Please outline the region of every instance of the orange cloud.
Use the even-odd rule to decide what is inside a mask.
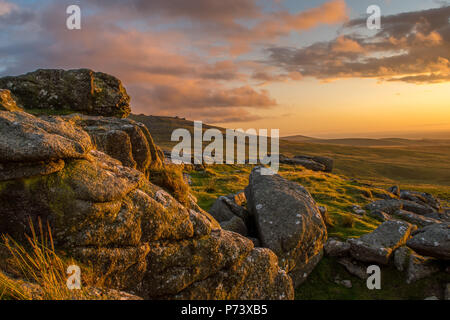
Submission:
[[[235,26],[235,28],[228,29],[226,36],[231,45],[230,52],[235,55],[241,54],[250,51],[253,43],[258,43],[262,41],[269,42],[276,40],[281,37],[289,35],[291,32],[307,30],[325,24],[331,25],[346,22],[348,18],[346,2],[343,0],[332,0],[318,7],[303,11],[296,14],[292,14],[287,11],[283,11],[265,14],[256,26],[248,29],[241,26]]]
[[[351,39],[349,39],[344,36],[341,36],[337,38],[335,42],[332,46],[333,51],[342,53],[351,52],[357,53],[364,52],[364,50],[359,43]]]

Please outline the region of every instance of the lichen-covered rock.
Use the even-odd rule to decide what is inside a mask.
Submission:
[[[105,153],[116,159],[120,160],[123,165],[129,167],[142,171],[147,178],[152,169],[158,169],[162,167],[164,160],[158,152],[158,148],[154,143],[153,139],[146,126],[142,124],[129,119],[120,119],[108,117],[89,116],[78,114],[63,117],[83,128],[91,137],[96,149]]]
[[[280,163],[294,165],[300,165],[307,169],[314,171],[325,171],[327,167],[323,164],[315,161],[308,157],[307,158],[303,157],[299,158],[288,158],[281,155],[280,158]]]
[[[430,214],[437,211],[436,210],[436,209],[424,203],[419,202],[415,202],[407,200],[400,200],[402,203],[402,209],[406,211],[412,212],[421,215]]]
[[[217,221],[222,222],[229,221],[235,216],[239,217],[244,221],[248,221],[248,211],[243,207],[239,205],[235,202],[234,197],[228,196],[221,196],[214,202],[209,212]]]
[[[170,295],[174,295],[198,281],[201,281],[215,274],[223,269],[228,269],[241,260],[249,255],[253,249],[253,245],[251,241],[235,233],[223,230],[211,232],[210,236],[191,240],[187,239],[182,241],[176,242],[163,241],[159,242],[153,242],[148,257],[147,255],[148,269],[152,271],[147,273],[144,282],[144,290],[149,297],[154,297]]]
[[[439,259],[446,260],[450,260],[450,223],[439,223],[437,224],[430,225],[420,229],[414,233],[412,238],[407,242],[407,246],[411,248],[418,253],[425,256],[432,257]]]
[[[233,218],[228,221],[225,221],[221,223],[220,224],[223,229],[237,233],[244,236],[247,236],[248,232],[248,230],[243,220],[237,216],[234,216]]]
[[[332,257],[339,257],[346,256],[349,252],[350,248],[350,244],[346,242],[343,242],[333,238],[329,238],[324,246],[325,254]]]
[[[331,157],[315,156],[297,155],[293,158],[296,160],[298,159],[300,160],[304,159],[309,160],[311,160],[324,166],[324,167],[323,171],[328,172],[332,172],[334,167],[334,159],[330,158]]]
[[[403,207],[403,202],[397,199],[387,199],[389,200],[383,199],[385,200],[378,200],[371,203],[365,206],[365,210],[366,209],[370,211],[381,211],[388,214],[393,214],[397,211],[402,209]]]
[[[428,218],[424,216],[411,212],[403,210],[398,210],[393,216],[397,218],[403,220],[421,227],[438,223],[440,223],[440,221],[432,218]]]
[[[400,197],[401,199],[410,201],[418,203],[427,206],[429,206],[438,211],[441,209],[441,205],[439,200],[437,199],[432,195],[428,193],[419,192],[406,190],[402,190],[400,193]]]
[[[33,176],[46,175],[56,172],[60,171],[65,165],[64,160],[61,159],[54,161],[26,162],[15,163],[11,162],[0,162],[0,181],[33,177]]]
[[[251,253],[244,259],[230,268],[223,270],[212,276],[196,283],[176,295],[175,298],[184,300],[197,299],[206,300],[204,299],[225,300],[229,299],[248,300],[289,300],[294,298],[294,292],[290,277],[282,270],[278,268],[277,256],[271,251],[265,248],[258,248],[251,251]],[[259,275],[264,275],[264,280],[261,279]]]
[[[7,180],[0,182],[0,234],[7,233],[20,241],[28,231],[28,226],[30,219],[36,226],[39,220],[51,226],[55,245],[82,263],[92,266],[93,273],[103,280],[108,288],[132,292],[149,299],[170,298],[223,298],[293,299],[292,281],[287,274],[280,269],[274,254],[254,249],[252,241],[236,233],[222,230],[218,222],[207,213],[194,206],[188,208],[182,205],[163,189],[149,182],[142,172],[122,165],[119,161],[97,150],[93,150],[89,135],[69,121],[56,117],[38,119],[24,113],[5,112],[1,118],[7,126],[16,126],[17,136],[6,133],[0,138],[0,146],[17,145],[19,150],[7,149],[5,158],[9,172],[13,172],[15,164],[17,168],[51,161],[63,161],[63,166],[29,177],[17,177],[10,175]]]
[[[435,212],[423,215],[423,217],[437,220],[441,222],[450,223],[450,211],[446,212],[445,211],[443,212]]]
[[[13,162],[27,162],[52,161],[69,158],[84,158],[87,152],[93,148],[91,140],[88,134],[82,130],[63,120],[57,117],[52,117],[45,119],[40,119],[24,112],[16,112],[0,111],[0,162],[4,163]]]
[[[316,203],[306,189],[296,183],[287,180],[278,175],[261,175],[261,167],[255,167],[250,175],[249,184],[245,190],[247,201],[247,206],[254,218],[261,245],[274,251],[278,256],[280,265],[293,279],[295,286],[301,284],[319,261],[322,256],[322,250],[327,237],[326,227]]]
[[[41,69],[19,76],[11,76],[0,78],[0,88],[4,88],[10,90],[22,107],[28,109],[45,114],[49,112],[62,114],[66,113],[77,112],[91,115],[112,116],[122,118],[128,116],[131,110],[129,105],[130,99],[120,80],[112,76],[107,74],[86,69],[69,70]]]
[[[382,211],[378,210],[372,210],[374,211],[369,211],[368,215],[382,222],[388,221],[392,219],[391,215],[388,214]]]
[[[10,91],[6,89],[0,89],[0,110],[3,111],[13,111],[11,112],[18,111],[22,111],[22,108],[18,107],[15,100],[13,98]]]
[[[440,271],[440,265],[435,259],[431,258],[427,258],[419,255],[413,252],[410,252],[406,275],[406,283],[410,284],[421,279],[428,277]]]
[[[388,264],[390,258],[395,249],[405,244],[409,238],[411,233],[415,228],[414,226],[406,222],[392,220],[383,223],[375,230],[372,232],[355,239],[349,239],[348,241],[350,245],[350,252],[353,257],[359,261],[379,263],[384,265]]]
[[[345,267],[345,268],[350,274],[355,276],[363,280],[368,278],[367,267],[367,266],[360,262],[355,260],[350,257],[341,257],[336,261],[340,264]]]
[[[402,246],[395,250],[394,255],[394,265],[398,271],[404,271],[406,268],[409,262],[409,258],[412,252],[412,250],[405,246]]]

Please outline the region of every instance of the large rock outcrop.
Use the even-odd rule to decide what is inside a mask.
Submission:
[[[407,246],[411,248],[415,251],[425,256],[434,257],[440,259],[450,261],[450,223],[439,223],[435,224],[429,225],[421,229],[419,229],[407,243]]]
[[[391,220],[383,223],[375,230],[356,239],[349,239],[348,242],[350,245],[350,252],[353,257],[359,261],[368,262],[372,262],[387,265],[392,255],[397,248],[405,244],[409,238],[411,233],[416,227],[406,222],[401,221]]]
[[[251,213],[255,222],[261,246],[273,250],[278,256],[280,265],[293,279],[295,287],[300,285],[314,268],[321,259],[323,251],[323,246],[327,238],[327,230],[316,203],[306,189],[294,182],[289,181],[278,175],[261,175],[261,167],[256,167],[250,175],[249,184],[245,190],[247,201],[247,206]]]
[[[76,129],[70,124],[59,118],[51,117],[46,120],[42,120],[24,112],[16,112],[0,111],[0,181],[30,177],[42,174],[49,174],[61,170],[64,166],[64,159],[81,159],[86,158],[88,153],[93,147],[90,137],[86,132]]]
[[[130,99],[120,80],[108,74],[93,71],[88,69],[67,70],[45,69],[40,70],[17,76],[11,76],[0,78],[0,88],[7,89],[11,91],[19,105],[26,109],[30,109],[35,112],[48,113],[56,113],[60,114],[77,112],[90,115],[111,116],[122,118],[128,116],[131,111],[129,103]]]
[[[142,124],[129,119],[120,119],[112,117],[89,116],[80,114],[73,114],[64,118],[83,128],[89,134],[96,149],[103,152],[116,159],[120,160],[123,165],[141,171],[148,178],[149,174],[152,169],[158,169],[163,166],[164,156],[161,151],[155,144],[151,135],[146,126]]]
[[[148,181],[143,173],[123,165],[117,160],[95,149],[90,136],[71,120],[58,117],[38,118],[22,112],[0,111],[0,170],[2,178],[0,182],[0,233],[7,233],[17,239],[22,240],[30,219],[36,224],[40,220],[51,225],[56,245],[83,263],[90,264],[99,276],[107,274],[105,285],[110,288],[131,292],[148,299],[179,299],[183,298],[200,299],[293,299],[292,279],[278,267],[277,257],[269,250],[255,249],[251,240],[232,232],[222,230],[218,222],[200,208],[187,209],[164,190]]]

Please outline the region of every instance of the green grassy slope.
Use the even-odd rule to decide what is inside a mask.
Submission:
[[[340,300],[353,299],[421,299],[433,295],[442,295],[441,284],[450,282],[450,274],[440,274],[421,280],[410,285],[406,285],[405,274],[390,266],[382,269],[382,290],[368,290],[365,282],[351,275],[332,258],[324,257],[308,278],[306,282],[296,290],[296,299],[336,299]],[[343,240],[354,237],[358,237],[375,229],[381,223],[371,217],[352,214],[350,206],[355,204],[362,206],[377,199],[384,190],[376,186],[369,186],[341,175],[311,171],[298,166],[282,165],[279,174],[285,178],[303,185],[312,195],[318,204],[326,206],[332,221],[332,226],[328,226],[329,237],[336,237]],[[209,167],[204,171],[189,171],[192,181],[192,191],[199,201],[199,205],[205,210],[209,209],[217,197],[242,190],[247,186],[251,166],[240,165],[218,165]],[[351,280],[353,285],[351,290],[333,282],[338,277],[343,280]],[[448,188],[435,186],[435,190],[448,195]]]

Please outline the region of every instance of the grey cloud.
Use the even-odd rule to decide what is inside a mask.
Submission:
[[[382,18],[382,30],[375,35],[370,37],[359,34],[357,29],[365,27],[366,20],[360,19],[351,21],[346,24],[346,28],[354,31],[329,42],[316,43],[307,47],[299,48],[277,47],[269,48],[269,64],[275,65],[290,71],[296,70],[305,76],[310,76],[322,79],[332,79],[354,77],[360,77],[377,78],[387,80],[420,83],[434,83],[448,80],[450,72],[450,28],[449,24],[450,6],[429,10],[399,14]]]

